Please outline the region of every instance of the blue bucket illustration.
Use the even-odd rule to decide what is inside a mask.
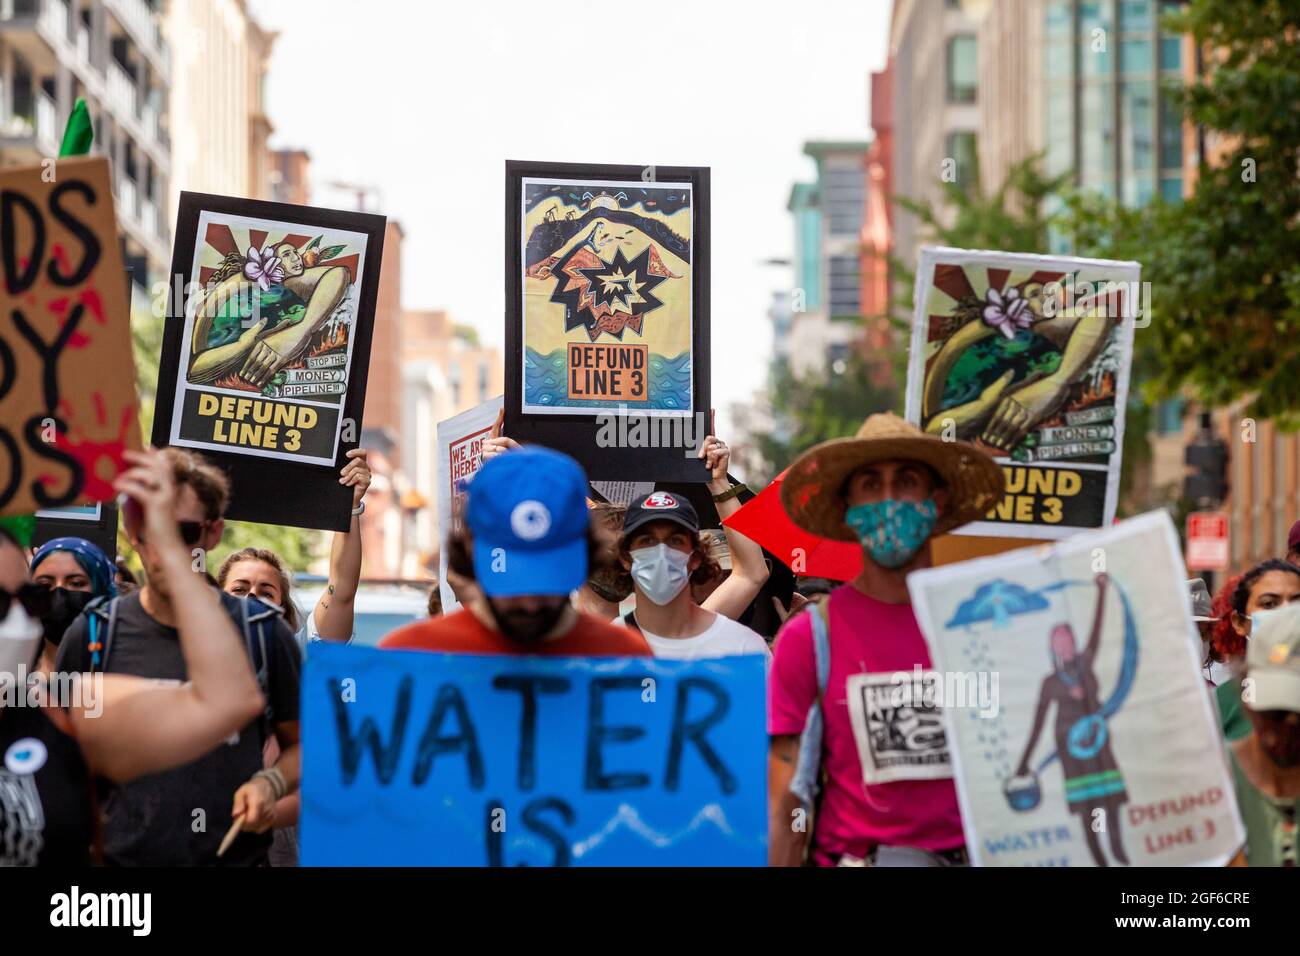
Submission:
[[[1030,772],[1030,774],[1010,778],[1004,786],[1004,793],[1011,808],[1016,811],[1023,812],[1031,810],[1037,807],[1041,799],[1041,790],[1037,775]]]

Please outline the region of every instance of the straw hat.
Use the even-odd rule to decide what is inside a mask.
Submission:
[[[868,463],[891,459],[922,461],[936,471],[948,488],[948,500],[933,530],[938,534],[983,517],[1004,493],[1004,475],[993,459],[970,444],[959,441],[945,441],[925,433],[890,412],[870,415],[853,438],[831,439],[808,450],[791,465],[781,482],[781,502],[794,524],[818,536],[834,540],[857,541],[854,532],[845,522],[846,503],[840,493],[852,473]]]

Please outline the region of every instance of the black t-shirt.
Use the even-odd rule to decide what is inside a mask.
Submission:
[[[89,862],[94,823],[93,800],[88,769],[78,743],[56,727],[40,707],[0,707],[0,821],[0,866],[85,866]]]
[[[193,763],[113,787],[105,801],[104,856],[109,865],[173,866],[180,865],[250,865],[264,862],[272,842],[272,835],[241,832],[220,860],[215,854],[232,821],[231,810],[235,791],[263,766],[262,720],[255,720],[234,737]],[[156,621],[143,610],[138,590],[120,600],[106,672],[182,681],[188,679],[177,631]],[[299,720],[300,650],[293,634],[278,616],[268,634],[269,695],[277,724]],[[87,618],[83,614],[65,633],[56,662],[56,671],[88,671]],[[245,599],[221,593],[222,603],[240,635],[241,604]]]

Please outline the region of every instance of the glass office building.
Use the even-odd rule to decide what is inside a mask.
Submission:
[[[1183,119],[1161,91],[1162,84],[1182,81],[1182,36],[1161,30],[1160,15],[1182,5],[1178,0],[1048,0],[1044,5],[1044,64],[1047,86],[1045,106],[1046,169],[1052,176],[1072,170],[1076,186],[1119,199],[1127,205],[1143,205],[1157,193],[1176,201],[1183,195]]]

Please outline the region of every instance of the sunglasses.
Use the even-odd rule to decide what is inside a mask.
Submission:
[[[124,495],[119,497],[119,504],[127,530],[139,541],[145,541],[143,522],[143,509],[135,499]],[[200,521],[181,521],[177,523],[180,536],[187,546],[193,547],[199,544],[207,527],[211,522],[205,519]]]
[[[53,592],[50,588],[39,584],[27,583],[20,586],[14,593],[0,587],[0,620],[6,617],[15,601],[21,605],[30,617],[38,618],[48,614],[52,607]]]

